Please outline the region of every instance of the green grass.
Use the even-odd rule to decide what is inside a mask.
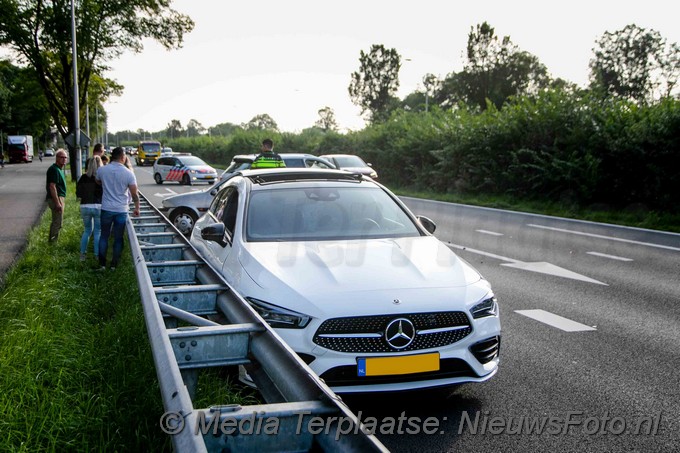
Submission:
[[[581,206],[568,202],[559,203],[540,200],[525,200],[507,196],[465,195],[449,193],[447,194],[415,190],[403,187],[390,187],[398,195],[449,202],[517,211],[555,216],[650,229],[680,233],[680,214],[664,213],[648,210],[641,206],[631,206],[621,209],[608,206]]]
[[[29,233],[27,248],[22,257],[7,274],[0,295],[0,414],[0,451],[165,451],[171,448],[169,438],[159,429],[159,418],[164,411],[146,331],[136,280],[128,247],[124,249],[122,261],[116,271],[97,272],[94,257],[82,264],[79,260],[79,241],[83,227],[71,184],[62,232],[57,244],[48,244],[49,210],[42,218],[39,225]],[[203,373],[199,382],[200,407],[216,404],[241,403],[255,400],[248,392],[240,392],[214,371]]]

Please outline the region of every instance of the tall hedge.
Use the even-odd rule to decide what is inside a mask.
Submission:
[[[641,106],[625,101],[598,98],[588,92],[553,90],[531,97],[513,98],[500,109],[490,105],[484,112],[462,105],[446,110],[434,108],[427,112],[396,111],[386,122],[345,134],[311,128],[299,133],[269,133],[265,131],[238,131],[227,137],[206,137],[174,140],[170,146],[202,156],[208,161],[226,166],[235,154],[258,152],[261,139],[271,135],[279,152],[305,152],[314,154],[347,153],[357,154],[373,165],[384,183],[443,192],[506,194],[522,197],[584,205],[603,204],[613,207],[625,207],[633,204],[674,213],[680,212],[680,100],[665,99],[653,105]]]

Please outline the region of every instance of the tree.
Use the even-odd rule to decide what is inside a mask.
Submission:
[[[386,120],[391,112],[400,102],[394,96],[399,87],[398,73],[401,66],[401,58],[395,49],[387,49],[382,45],[373,45],[368,53],[360,51],[360,70],[351,74],[351,82],[348,89],[352,102],[361,108],[361,114],[369,113],[369,120],[374,123]]]
[[[45,140],[50,136],[51,117],[47,112],[46,101],[41,89],[33,77],[33,72],[28,68],[23,68],[12,65],[9,61],[1,60],[0,65],[0,130],[9,135],[16,134],[33,135],[36,139]]]
[[[332,108],[327,106],[317,111],[319,115],[320,119],[316,121],[315,126],[325,131],[325,132],[332,131],[337,131],[338,127],[337,122],[335,118],[335,114]]]
[[[232,134],[237,131],[242,130],[242,127],[236,124],[231,123],[227,122],[228,123],[221,123],[209,128],[210,135],[215,136],[217,135],[222,136],[228,136]]]
[[[274,119],[267,114],[259,114],[254,117],[247,123],[243,124],[243,129],[248,130],[258,130],[278,132],[278,126]]]
[[[429,106],[434,96],[439,89],[441,82],[434,74],[428,73],[423,78],[423,91],[418,90],[413,92],[406,96],[402,102],[402,106],[404,110],[413,111],[420,111],[424,110],[426,113],[429,109]]]
[[[173,139],[181,136],[182,132],[183,129],[180,121],[176,119],[173,119],[168,125],[166,129],[167,135],[169,138]]]
[[[441,92],[435,96],[443,103],[451,105],[462,100],[483,110],[487,108],[487,100],[492,102],[497,108],[501,108],[504,102],[511,96],[536,94],[539,89],[547,87],[550,81],[546,67],[533,55],[520,49],[512,43],[508,35],[499,40],[493,27],[485,22],[471,29],[468,36],[467,51],[467,59],[462,72],[450,74],[442,83]]]
[[[194,119],[191,119],[187,124],[187,129],[186,131],[187,137],[195,137],[201,135],[206,131],[205,127],[201,123]]]
[[[67,0],[0,0],[0,45],[9,46],[20,57],[21,61],[31,66],[46,98],[48,110],[62,137],[66,137],[75,127],[73,90],[71,28],[71,2]],[[186,33],[192,30],[194,24],[190,18],[169,8],[170,0],[108,0],[88,1],[82,0],[75,3],[79,97],[78,102],[82,113],[92,74],[102,75],[107,68],[107,62],[127,51],[140,52],[143,47],[143,39],[148,38],[156,40],[168,49],[180,46]],[[73,178],[77,176],[75,150],[71,150],[71,167]]]
[[[648,30],[632,24],[612,33],[606,31],[596,43],[597,47],[593,49],[594,55],[590,62],[591,76],[591,88],[604,93],[641,103],[650,102],[657,98],[670,96],[677,84],[680,73],[680,48],[677,43],[670,44],[656,30]]]

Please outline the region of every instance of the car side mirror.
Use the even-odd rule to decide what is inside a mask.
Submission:
[[[210,194],[213,198],[217,193],[218,189],[217,188],[213,188],[210,192]]]
[[[436,225],[432,220],[427,217],[423,216],[417,216],[416,218],[424,229],[431,234],[433,234],[434,233],[436,229]]]
[[[227,243],[225,240],[225,225],[222,223],[214,223],[209,225],[208,225],[201,230],[201,236],[203,240],[216,242],[220,244],[223,248]]]
[[[367,166],[372,167],[372,163],[367,163]]]

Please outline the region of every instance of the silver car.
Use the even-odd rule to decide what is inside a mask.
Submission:
[[[374,179],[378,179],[378,174],[372,167],[372,163],[367,163],[357,155],[347,154],[329,154],[320,156],[321,157],[333,163],[336,168],[346,170],[348,171],[361,173]]]
[[[209,207],[219,189],[229,178],[220,181],[214,186],[199,191],[195,191],[176,195],[163,199],[159,211],[165,215],[182,234],[189,236],[197,219],[205,213]],[[231,175],[237,174],[233,172]]]
[[[326,169],[336,169],[335,165],[326,159],[306,153],[278,153],[286,164],[286,168],[303,168]],[[257,154],[249,154],[247,155],[239,155],[235,156],[227,169],[220,175],[220,180],[224,180],[229,175],[237,171],[249,169],[253,161],[257,156]]]

